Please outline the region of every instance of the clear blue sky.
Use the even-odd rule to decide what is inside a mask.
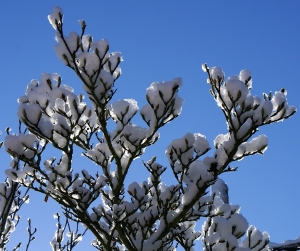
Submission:
[[[300,26],[300,1],[136,1],[131,1],[1,1],[0,6],[1,94],[1,113],[0,128],[3,132],[6,126],[10,126],[17,133],[18,123],[16,114],[17,108],[17,98],[22,95],[31,79],[40,77],[43,72],[57,72],[61,74],[63,82],[74,87],[77,94],[82,93],[81,84],[73,72],[64,66],[54,55],[54,31],[46,18],[55,6],[60,6],[64,12],[65,32],[81,30],[77,20],[84,19],[87,24],[87,32],[97,39],[106,38],[110,43],[110,51],[121,51],[125,60],[121,65],[123,73],[118,81],[116,99],[135,98],[141,108],[145,103],[145,89],[154,81],[170,80],[176,77],[183,77],[183,85],[179,95],[185,99],[182,115],[163,129],[159,143],[146,151],[146,155],[136,161],[130,174],[129,181],[135,180],[139,182],[147,179],[147,174],[140,160],[147,160],[156,154],[160,163],[167,165],[167,160],[163,152],[172,139],[181,137],[188,132],[205,134],[213,147],[213,140],[219,133],[226,133],[225,120],[208,92],[207,77],[201,69],[201,64],[205,62],[210,66],[221,66],[228,76],[238,74],[240,70],[247,69],[252,72],[253,82],[253,94],[261,96],[262,92],[277,91],[284,86],[288,90],[288,103],[300,108],[298,73],[300,69]],[[264,156],[253,156],[236,163],[239,168],[237,172],[221,176],[229,184],[230,203],[241,205],[243,214],[251,224],[270,234],[272,241],[279,242],[288,239],[293,239],[300,235],[299,224],[300,157],[297,143],[300,139],[299,116],[297,112],[293,117],[286,121],[262,128],[258,133],[266,134],[269,139],[269,147]],[[38,227],[37,239],[30,250],[51,250],[49,243],[54,234],[55,222],[52,216],[59,209],[54,202],[43,203],[43,196],[33,194],[29,205],[25,205],[22,211],[23,219],[18,232],[14,233],[14,241],[27,239],[26,219],[31,216],[33,226]],[[9,158],[2,149],[0,153],[2,168],[0,176],[4,181],[4,170],[9,167]],[[89,171],[98,170],[95,165],[78,156],[74,164],[79,167],[84,164]],[[166,183],[172,183],[171,173],[167,173],[164,178]],[[87,241],[83,244],[85,251],[94,250]]]

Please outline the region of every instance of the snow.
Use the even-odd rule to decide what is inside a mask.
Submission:
[[[55,38],[55,39],[57,42],[58,43],[54,46],[54,50],[57,57],[66,65],[68,65],[68,64],[73,67],[74,65],[74,63],[71,56],[68,51],[59,33],[57,31]]]
[[[251,72],[247,70],[242,70],[239,74],[239,80],[240,80],[246,84],[246,85],[249,90],[252,88],[252,83]]]
[[[57,23],[60,25],[61,25],[61,21],[60,16],[64,15],[63,14],[63,12],[61,8],[57,6],[55,6],[51,14],[49,16],[48,14],[48,19],[50,23],[55,30],[57,30],[58,26],[57,28],[56,22]]]
[[[123,59],[120,52],[115,52],[111,53],[111,54],[109,58],[108,65],[111,72],[113,72],[118,66],[121,61],[123,61]]]
[[[41,110],[40,106],[36,104],[25,103],[20,105],[17,113],[20,120],[24,122],[25,121],[27,121],[31,123],[29,124],[35,125],[38,123],[42,113]]]
[[[24,134],[22,133],[17,136],[18,135],[7,135],[5,139],[4,145],[7,151],[10,151],[17,155],[22,156],[22,155],[29,159],[33,158],[35,154],[34,155],[34,151],[36,148],[36,144],[38,141],[35,135],[29,134]]]
[[[69,205],[73,203],[75,212],[84,212],[94,198],[101,197],[102,203],[97,207],[92,208],[93,213],[88,213],[91,220],[98,223],[100,236],[107,242],[107,235],[112,235],[118,240],[118,232],[113,230],[118,221],[125,219],[124,224],[131,224],[135,236],[130,241],[137,249],[141,249],[143,235],[149,239],[144,240],[144,250],[163,249],[163,245],[177,234],[177,240],[182,237],[185,244],[191,246],[200,234],[195,228],[197,217],[210,215],[202,226],[204,243],[210,246],[208,250],[259,250],[269,239],[268,234],[248,225],[247,221],[239,212],[239,206],[229,204],[228,187],[224,181],[217,179],[218,174],[230,161],[238,139],[240,145],[233,161],[250,154],[262,153],[267,149],[268,139],[264,134],[254,138],[250,137],[257,127],[272,120],[281,119],[294,112],[296,108],[287,105],[286,90],[280,91],[262,101],[257,97],[250,94],[252,83],[251,74],[247,69],[223,82],[225,75],[221,68],[217,67],[208,68],[206,64],[202,65],[202,69],[210,74],[211,90],[218,104],[226,115],[228,133],[219,135],[214,139],[215,153],[202,159],[199,158],[210,149],[209,143],[205,136],[199,133],[187,133],[182,137],[172,141],[165,152],[174,173],[180,184],[168,185],[160,181],[161,175],[166,168],[155,162],[155,157],[144,164],[151,172],[148,180],[140,183],[134,182],[128,185],[129,201],[123,193],[124,188],[120,182],[127,172],[132,159],[144,154],[146,146],[151,145],[160,137],[156,130],[181,114],[183,100],[177,93],[182,84],[181,78],[175,78],[171,81],[153,82],[146,91],[147,103],[140,112],[148,127],[144,128],[130,122],[139,109],[137,102],[133,99],[118,100],[111,104],[115,81],[121,73],[120,63],[123,59],[120,52],[108,53],[109,45],[107,40],[93,41],[92,35],[85,35],[81,38],[76,32],[70,32],[68,36],[61,37],[63,32],[57,31],[55,51],[60,60],[75,70],[84,81],[83,86],[94,107],[89,107],[83,100],[83,95],[76,96],[70,86],[62,84],[59,74],[43,73],[39,81],[33,79],[28,86],[25,95],[19,98],[18,118],[29,128],[30,134],[8,135],[3,143],[12,156],[19,157],[34,158],[39,144],[38,138],[49,140],[55,147],[67,152],[78,139],[84,145],[85,155],[104,170],[105,176],[97,173],[94,177],[85,170],[81,170],[82,176],[78,173],[73,174],[69,152],[64,154],[57,163],[53,157],[44,162],[44,177],[28,164],[22,166],[14,159],[6,173],[10,179],[30,185],[34,182],[27,175],[34,175],[38,182],[46,185],[45,191],[51,193],[52,197],[62,200]],[[200,197],[193,208],[187,212],[187,220],[183,219],[164,237],[159,236],[189,203],[199,197],[199,187],[202,194],[209,184],[213,184],[211,196]],[[105,128],[100,128],[97,114],[105,111],[103,125],[111,118],[117,123],[114,131],[106,131],[96,143],[89,141],[89,135],[96,131]],[[47,18],[54,29],[59,30],[62,12],[57,6]],[[59,239],[63,239],[63,233],[60,228],[51,242],[53,249],[59,246]],[[0,195],[10,190],[5,185],[0,184]],[[76,238],[76,232],[67,232],[68,237]],[[80,25],[85,28],[85,22],[81,19]],[[246,231],[245,240],[239,240]],[[94,240],[93,244],[98,245],[100,240]],[[115,196],[119,196],[120,204],[113,204],[119,199]],[[63,196],[70,196],[68,203]],[[270,116],[280,110],[276,116]],[[249,142],[240,143],[249,138]],[[2,196],[0,202],[3,209]],[[120,191],[115,190],[121,187]],[[150,227],[154,232],[149,231]]]
[[[104,162],[106,161],[109,161],[111,157],[111,153],[108,147],[107,143],[97,143],[93,149],[87,151],[86,156],[87,156],[93,160],[94,162],[98,163],[107,164],[105,165],[109,164]]]
[[[209,73],[211,77],[211,78],[215,80],[217,84],[217,87],[219,87],[219,85],[223,80],[225,76],[225,74],[221,68],[217,67],[213,67],[209,69]]]
[[[242,139],[243,138],[251,133],[250,129],[253,127],[252,119],[250,118],[248,118],[242,125],[239,129],[237,133],[237,135],[236,133],[238,139]]]
[[[256,125],[260,125],[261,124],[268,119],[271,114],[273,110],[273,106],[272,102],[267,100],[268,101],[262,101],[258,107],[254,112],[253,119]]]
[[[58,173],[64,176],[69,169],[69,162],[68,157],[64,154],[61,159],[59,164],[54,167],[54,170]]]
[[[249,225],[249,224],[246,219],[246,218],[241,215],[243,214],[239,214],[235,213],[236,214],[232,214],[228,220],[231,226],[232,232],[233,235],[238,236],[243,236],[247,229]]]
[[[97,55],[93,53],[89,52],[83,52],[79,54],[78,54],[76,58],[76,63],[79,68],[82,71],[86,71],[86,72],[88,76],[92,76],[94,72],[95,72],[99,69],[100,63],[100,61]]]
[[[194,146],[194,150],[195,150],[197,154],[202,154],[208,150],[210,149],[209,142],[207,141],[205,136],[199,133],[195,133],[194,135],[195,141],[193,145]]]
[[[226,133],[228,134],[223,135],[225,134],[220,134],[215,138],[214,143],[215,148],[217,149],[222,145],[223,145],[224,142],[229,140],[230,138],[230,133]]]
[[[173,116],[176,115],[176,116],[180,115],[182,107],[183,99],[180,98],[177,93],[178,89],[182,86],[182,78],[176,78],[172,81],[154,82],[146,90],[146,94],[147,100],[153,110],[158,118],[162,118],[166,111],[167,106],[170,105],[171,101],[174,100],[173,111],[169,111],[165,114],[166,124],[170,118],[170,112],[172,112]]]
[[[240,81],[238,77],[236,76],[234,76],[227,79],[226,82],[225,86],[222,86],[221,88],[221,92],[223,96],[226,96],[228,94],[230,100],[232,100],[241,104],[246,98],[248,94],[248,90],[244,83],[245,82]],[[226,88],[226,92],[225,90]]]
[[[121,129],[123,126],[127,125],[138,110],[138,106],[136,101],[132,99],[125,99],[123,100],[119,100],[113,103],[110,108],[110,114],[114,121],[117,122],[118,128],[117,126],[117,130]]]
[[[91,47],[98,56],[99,54],[100,59],[103,59],[105,56],[108,50],[109,46],[109,44],[107,40],[105,39],[100,40],[91,42],[90,47],[91,45]]]
[[[145,192],[141,187],[141,185],[136,182],[131,183],[128,187],[128,193],[138,200],[139,201],[143,200],[145,197]]]
[[[211,185],[211,194],[216,191],[218,191],[220,192],[220,196],[224,203],[229,203],[228,188],[227,184],[221,179],[219,177],[213,185]]]
[[[272,98],[271,101],[273,105],[273,108],[276,109],[284,103],[286,102],[286,97],[285,93],[281,92],[275,92],[275,93]]]

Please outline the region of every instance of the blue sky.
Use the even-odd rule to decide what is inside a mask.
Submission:
[[[206,62],[210,66],[222,67],[227,77],[239,73],[243,68],[252,71],[253,83],[252,94],[259,96],[264,92],[275,92],[284,86],[288,91],[288,100],[290,105],[300,107],[298,75],[300,68],[300,51],[299,47],[300,29],[300,1],[181,1],[2,1],[0,5],[1,61],[1,113],[0,128],[3,132],[8,125],[17,133],[18,123],[16,114],[17,108],[17,98],[22,95],[31,79],[38,79],[43,72],[60,72],[64,83],[73,86],[77,94],[83,92],[80,81],[71,70],[67,68],[59,61],[54,53],[54,31],[46,18],[55,5],[63,8],[65,32],[80,31],[80,27],[76,20],[83,19],[87,22],[87,33],[98,39],[106,38],[110,43],[110,51],[121,51],[124,59],[121,66],[123,72],[117,83],[118,91],[114,99],[135,98],[141,108],[145,103],[145,89],[154,81],[170,80],[176,77],[183,77],[183,85],[179,93],[185,101],[181,116],[161,130],[161,139],[154,147],[147,149],[146,155],[135,161],[128,182],[147,180],[147,173],[141,162],[157,154],[159,163],[167,165],[167,161],[164,151],[172,139],[181,137],[188,132],[205,134],[213,147],[213,140],[219,133],[226,133],[226,125],[222,114],[210,95],[205,73],[201,69],[201,64]],[[269,146],[264,156],[253,156],[231,165],[239,167],[237,172],[221,175],[229,186],[230,203],[241,205],[243,214],[249,223],[270,234],[272,241],[279,242],[299,236],[299,212],[300,167],[298,142],[300,137],[299,129],[300,119],[297,113],[287,121],[263,127],[258,133],[265,134],[269,137]],[[15,243],[26,238],[26,219],[32,216],[32,224],[38,228],[37,238],[31,250],[40,250],[41,244],[47,250],[51,249],[48,243],[53,237],[55,225],[52,215],[59,209],[54,202],[43,203],[43,196],[32,194],[31,202],[22,209],[23,218],[18,231],[12,239]],[[0,178],[4,180],[4,170],[9,167],[9,158],[2,148],[0,152],[2,167]],[[75,165],[87,165],[87,170],[98,170],[95,165],[78,156]],[[167,173],[164,177],[166,183],[172,183],[171,173]],[[87,242],[83,244],[86,250],[93,250]],[[142,123],[137,118],[135,123]]]

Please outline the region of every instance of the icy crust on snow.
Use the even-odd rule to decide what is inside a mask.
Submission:
[[[18,99],[19,104],[18,115],[19,119],[25,124],[26,124],[31,131],[48,139],[60,148],[66,147],[69,137],[74,140],[78,139],[85,141],[90,130],[99,127],[95,112],[83,102],[83,95],[76,96],[73,92],[73,89],[66,85],[60,84],[61,80],[58,74],[43,73],[39,82],[36,80],[32,80],[28,86],[25,95]]]

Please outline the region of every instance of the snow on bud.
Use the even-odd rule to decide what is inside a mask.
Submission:
[[[16,223],[9,218],[7,218],[7,226],[5,227],[9,228],[9,232],[11,233],[15,231],[16,227]]]
[[[88,52],[89,50],[92,39],[91,35],[83,35],[81,39],[81,44],[84,52]]]
[[[108,147],[107,143],[99,143],[95,145],[95,146],[92,150],[88,150],[86,154],[85,155],[91,159],[96,163],[102,163],[107,165],[108,164],[104,162],[109,160],[111,156],[111,153]]]
[[[15,181],[19,178],[18,176],[18,172],[13,169],[9,169],[5,170],[5,173],[7,177],[14,181]]]
[[[55,53],[59,60],[65,64],[65,65],[69,65],[73,66],[73,62],[71,62],[72,58],[70,56],[68,51],[65,46],[60,40],[60,38],[56,37],[58,44],[55,45],[54,48]]]
[[[176,78],[171,81],[155,82],[150,85],[151,86],[146,89],[146,97],[148,102],[159,118],[162,117],[165,111],[166,104],[170,103],[171,99],[175,99],[174,106],[174,111],[175,115],[179,115],[181,113],[181,109],[183,101],[177,94],[179,87],[181,87],[182,83],[182,79],[180,78]]]
[[[32,125],[36,125],[38,122],[42,114],[40,106],[36,104],[28,103],[24,103],[26,104],[21,104],[18,109],[18,113],[17,114],[20,120],[26,124]]]
[[[135,149],[140,146],[140,145],[148,135],[148,130],[145,128],[143,128],[134,124],[127,124],[122,132],[122,137],[121,135],[120,140],[127,150],[133,151],[137,150]],[[156,133],[153,138],[157,138],[160,136],[158,135],[160,134]]]
[[[62,10],[60,7],[56,6],[53,10],[51,14],[49,16],[48,14],[48,19],[53,28],[56,30],[58,29],[57,25],[61,26],[62,22],[63,11]]]
[[[53,139],[54,143],[55,143],[59,146],[57,147],[64,148],[67,144],[68,143],[66,138],[64,137],[59,133],[55,131],[53,133]]]
[[[291,116],[293,114],[297,111],[297,108],[294,106],[288,106],[288,108],[286,110],[285,117]]]
[[[7,151],[12,152],[18,155],[24,155],[25,157],[30,159],[34,157],[34,153],[35,145],[38,141],[35,135],[29,134],[24,135],[26,134],[21,133],[21,134],[17,136],[15,135],[9,135],[5,138],[5,142],[4,144],[6,148]]]
[[[241,244],[241,246],[246,248],[247,247],[251,248],[251,250],[256,251],[262,250],[269,242],[270,237],[269,234],[265,232],[261,233],[259,229],[258,229],[254,226],[251,225],[248,229],[247,231],[247,235],[246,237]]]
[[[228,188],[227,184],[221,179],[219,177],[213,185],[211,185],[211,193],[212,195],[215,191],[219,191],[220,193],[220,197],[223,201],[225,203],[229,203]]]
[[[125,100],[120,100],[113,103],[110,108],[110,114],[114,121],[119,122],[119,121],[124,125],[128,124],[132,118],[136,113],[138,110],[138,106],[136,101],[132,99],[123,99]]]
[[[245,85],[244,82],[240,81],[238,77],[236,76],[232,76],[234,77],[231,77],[226,80],[226,85],[223,87],[227,89],[227,94],[230,100],[235,101],[239,101],[239,103],[241,103],[245,100],[248,95],[249,91]],[[223,96],[225,93],[226,92],[223,92]]]
[[[154,124],[158,121],[157,120],[156,118],[153,110],[149,104],[145,104],[147,105],[144,105],[140,111],[140,114],[145,122],[146,122],[149,127],[151,125],[149,124]]]
[[[237,138],[240,139],[244,137],[250,133],[252,133],[248,131],[252,128],[253,125],[252,120],[251,118],[248,118],[242,125],[239,129],[237,133]]]
[[[222,145],[223,145],[224,142],[229,140],[230,138],[230,133],[226,133],[228,134],[223,135],[225,134],[220,134],[215,138],[214,143],[215,148],[217,149]]]
[[[263,100],[255,111],[254,115],[253,116],[253,120],[257,126],[261,124],[267,119],[268,119],[271,114],[273,110],[273,105],[271,101],[265,100],[264,101]]]
[[[183,165],[187,164],[193,159],[194,149],[195,138],[193,134],[189,133],[187,133],[183,138],[173,140],[165,152],[171,163],[176,159],[180,160]]]
[[[23,168],[23,170],[26,174],[33,175],[34,174],[34,170],[31,166],[27,165],[26,164]]]
[[[113,77],[115,80],[121,75],[122,71],[120,67],[119,66],[114,70]]]
[[[212,222],[212,224],[211,229],[214,224],[215,230],[215,231],[219,233],[221,238],[223,237],[223,238],[230,234],[231,234],[232,228],[231,230],[230,224],[226,218],[222,217],[213,217]]]
[[[206,237],[205,236],[205,241],[206,245],[213,245],[217,243],[219,241],[220,237],[219,233],[215,232],[214,233]]]
[[[195,139],[195,141],[193,145],[194,146],[194,150],[195,150],[197,154],[202,154],[206,152],[206,151],[210,149],[209,142],[207,141],[205,136],[199,133],[195,133],[194,135]]]
[[[71,53],[75,52],[78,48],[79,44],[77,43],[79,43],[79,39],[80,39],[78,34],[75,32],[71,32],[70,31],[69,36],[64,36],[64,38],[70,51],[71,51]]]
[[[261,154],[262,154],[266,151],[268,144],[268,139],[266,135],[259,135],[259,136],[251,140],[250,142],[244,143],[246,147],[246,151],[251,153],[253,152],[257,152]]]
[[[24,147],[20,142],[19,137],[15,135],[9,135],[5,137],[4,145],[7,151],[11,151],[17,154],[18,155],[22,155],[24,148]]]
[[[285,96],[284,92],[275,92],[275,94],[273,96],[271,101],[273,105],[274,109],[278,109],[280,107],[284,106],[284,103],[286,103],[286,94]]]
[[[97,190],[103,188],[106,184],[106,182],[107,178],[101,175],[100,175],[97,180],[95,184],[94,185],[94,189]]]
[[[111,53],[111,54],[109,58],[108,65],[111,72],[112,72],[117,68],[121,61],[123,61],[123,59],[120,52],[115,52]]]
[[[234,213],[236,214],[232,214],[228,220],[231,226],[232,231],[233,229],[232,234],[237,238],[239,238],[243,236],[247,229],[249,224],[248,223],[245,217],[244,217],[240,214]]]
[[[219,87],[219,84],[224,80],[225,74],[221,68],[215,66],[209,69],[209,73],[211,78],[216,81],[217,86]],[[213,84],[215,83],[210,83]]]
[[[55,109],[58,111],[65,113],[65,105],[66,107],[65,101],[60,98],[57,98],[55,102]]]
[[[131,183],[128,187],[128,193],[132,196],[138,200],[142,200],[145,196],[145,192],[144,191],[141,187],[137,182],[135,182]]]
[[[202,65],[202,69],[204,72],[208,72],[206,71],[210,68],[208,68],[206,63],[205,63],[203,64]]]
[[[195,183],[199,181],[200,180],[202,181],[206,178],[207,174],[207,169],[204,165],[202,161],[198,159],[198,160],[193,161],[189,166],[188,168],[188,172],[183,175],[183,180],[189,187],[191,183]],[[176,164],[175,167],[178,170],[180,170],[177,166]]]
[[[82,28],[85,28],[86,26],[86,24],[84,20],[82,19],[80,20],[78,20],[78,22]]]
[[[100,59],[102,60],[105,56],[108,51],[109,47],[109,44],[107,40],[106,39],[102,39],[102,40],[95,41],[90,44],[91,47],[98,56],[99,54]]]
[[[96,54],[89,52],[81,52],[76,58],[76,62],[79,68],[81,69],[85,69],[86,73],[87,71],[88,76],[92,76],[94,72],[96,72],[100,67],[100,62],[98,57]]]
[[[68,157],[64,154],[61,159],[59,164],[54,167],[54,170],[60,174],[63,175],[65,175],[69,168]]]
[[[245,83],[246,87],[247,85],[248,90],[252,89],[252,83],[251,72],[247,70],[242,70],[239,75],[239,80],[240,80]]]
[[[46,116],[42,116],[38,124],[38,127],[45,136],[51,139],[53,136],[53,132],[52,134],[54,127],[55,126],[51,123],[50,118],[45,115]]]

